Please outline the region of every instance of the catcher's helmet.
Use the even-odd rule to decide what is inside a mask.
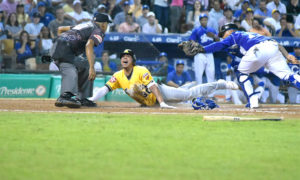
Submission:
[[[136,56],[132,50],[130,49],[125,49],[120,55],[120,59],[125,55],[130,55],[131,56],[133,60],[133,64],[135,64],[136,60]]]
[[[236,24],[232,23],[228,23],[222,26],[220,31],[218,35],[219,37],[223,37],[225,32],[232,29],[234,30],[238,30],[238,26]]]

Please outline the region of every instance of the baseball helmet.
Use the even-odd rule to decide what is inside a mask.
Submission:
[[[136,56],[132,50],[130,49],[125,49],[120,55],[120,59],[125,55],[130,55],[131,56],[133,60],[133,64],[135,64],[136,60]]]
[[[218,35],[219,37],[223,37],[226,31],[233,29],[234,30],[238,30],[238,26],[236,24],[232,23],[228,23],[222,26],[220,31]]]
[[[207,99],[204,97],[197,97],[199,98],[194,98],[192,101],[192,106],[194,109],[195,110],[208,110],[220,107],[215,103],[215,101],[208,99]]]

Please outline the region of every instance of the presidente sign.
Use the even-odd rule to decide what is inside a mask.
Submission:
[[[1,74],[0,79],[0,97],[3,98],[17,98],[21,97],[38,98],[48,98],[49,96],[49,92],[51,80],[51,75],[31,75],[9,74]]]

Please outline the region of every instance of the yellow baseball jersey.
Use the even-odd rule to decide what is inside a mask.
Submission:
[[[121,88],[132,98],[139,103],[144,105],[151,106],[155,104],[156,102],[156,98],[154,94],[149,90],[149,88],[154,82],[150,72],[149,72],[147,68],[140,66],[134,66],[133,69],[132,73],[130,78],[128,79],[123,70],[117,71],[119,72],[114,73],[110,80],[106,83],[106,85],[111,91],[116,89]]]

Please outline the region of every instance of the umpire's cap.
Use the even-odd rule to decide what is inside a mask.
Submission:
[[[225,32],[232,29],[234,30],[238,30],[238,26],[236,24],[232,23],[228,23],[222,26],[220,31],[218,35],[219,37],[223,37]]]
[[[97,22],[106,22],[111,23],[112,22],[107,14],[101,13],[96,13],[93,18],[94,21]]]
[[[125,49],[120,55],[120,59],[125,55],[130,55],[132,58],[134,63],[136,61],[136,57],[134,53],[131,49]]]

